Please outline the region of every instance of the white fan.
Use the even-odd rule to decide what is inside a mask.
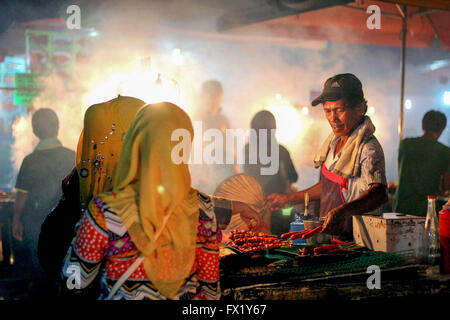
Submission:
[[[266,199],[261,184],[253,177],[247,174],[237,174],[223,181],[217,188],[214,193],[214,196],[224,198],[230,200],[239,201],[247,204],[254,210],[260,214],[263,219],[263,232],[269,232],[271,231],[266,229],[271,226],[268,222],[268,213],[265,206]],[[225,231],[226,234],[232,230],[238,229],[239,230],[247,230],[249,229],[246,223],[241,219],[239,215],[234,215]]]

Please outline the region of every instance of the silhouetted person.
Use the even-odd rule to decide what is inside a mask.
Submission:
[[[450,148],[437,141],[446,127],[447,120],[445,115],[438,111],[431,110],[426,113],[422,120],[422,128],[424,132],[422,137],[406,138],[400,142],[398,156],[399,184],[395,196],[393,207],[393,211],[396,212],[421,216],[425,216],[427,211],[427,195],[438,195],[442,178],[442,186],[444,190],[449,189],[450,177]]]
[[[221,130],[223,132],[230,127],[229,122],[226,116],[221,113],[222,109],[223,92],[223,88],[220,82],[216,80],[209,80],[202,83],[201,96],[201,105],[204,116],[202,117],[204,129],[216,128]]]
[[[218,185],[224,180],[236,173],[236,168],[235,164],[226,164],[226,152],[233,153],[236,151],[226,146],[226,130],[231,128],[229,122],[226,116],[221,113],[222,109],[223,92],[223,88],[220,82],[216,80],[207,80],[202,84],[200,105],[201,111],[200,119],[202,122],[202,128],[203,132],[210,129],[215,129],[220,130],[223,140],[223,164],[195,164],[190,166],[192,175],[193,185],[197,188],[207,193],[213,193]],[[205,147],[209,143],[203,145],[203,151]]]
[[[291,193],[295,190],[290,186],[297,181],[298,175],[292,161],[289,151],[277,141],[272,141],[270,131],[276,129],[276,122],[275,118],[271,112],[264,110],[255,114],[251,122],[251,128],[256,130],[256,141],[251,140],[248,142],[257,145],[257,154],[259,154],[260,143],[267,143],[267,151],[271,153],[271,143],[276,143],[279,147],[279,169],[277,173],[273,175],[265,175],[261,174],[261,167],[270,167],[270,164],[266,165],[262,165],[259,161],[259,156],[256,164],[251,164],[249,160],[250,151],[247,143],[245,147],[245,157],[246,161],[243,167],[244,172],[253,176],[260,182],[266,196],[275,193]],[[270,219],[271,231],[274,234],[281,234],[289,231],[290,223],[294,219],[294,215],[288,216],[283,216],[281,210],[272,212]],[[259,141],[259,130],[267,130],[267,141]]]
[[[75,165],[75,152],[64,147],[57,138],[59,126],[58,118],[55,112],[50,109],[43,108],[36,111],[32,117],[32,125],[34,134],[39,138],[39,142],[34,151],[25,157],[20,168],[15,187],[17,191],[13,222],[13,234],[16,239],[23,242],[27,252],[25,260],[25,274],[30,280],[30,287],[29,291],[30,297],[45,298],[45,293],[50,293],[53,288],[53,281],[47,277],[41,268],[37,256],[37,246],[41,225],[45,217],[57,203],[61,194],[61,181],[72,169]]]

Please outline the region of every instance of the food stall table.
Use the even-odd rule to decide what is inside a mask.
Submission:
[[[247,254],[234,253],[221,257],[221,277],[222,299],[227,301],[234,300],[356,300],[427,296],[450,296],[450,275],[439,274],[435,266],[433,269],[416,263],[414,259],[402,253],[398,254],[371,251],[365,248],[355,249],[356,254],[348,254],[341,257],[318,257],[308,260],[301,257],[288,256],[281,250],[274,250],[265,253]],[[372,273],[368,272],[367,268],[374,265],[380,268],[380,289],[369,289],[367,282]],[[292,253],[299,249],[293,248]]]

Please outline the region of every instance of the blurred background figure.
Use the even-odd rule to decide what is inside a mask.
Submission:
[[[56,290],[56,283],[44,273],[40,266],[37,255],[37,245],[42,223],[45,217],[58,202],[61,192],[61,181],[72,169],[75,165],[75,152],[64,147],[58,139],[59,122],[56,113],[50,109],[43,108],[36,111],[32,117],[32,123],[33,133],[39,138],[39,142],[34,151],[25,157],[20,168],[15,186],[17,193],[14,210],[13,223],[13,237],[20,242],[23,249],[23,258],[17,257],[19,265],[23,268],[23,276],[30,279],[29,294],[31,298],[45,297],[40,293],[57,294],[51,290]]]
[[[243,166],[243,171],[255,177],[261,184],[264,190],[265,196],[275,193],[283,193],[288,194],[295,191],[295,184],[298,178],[298,175],[292,161],[289,151],[283,146],[276,141],[271,140],[270,130],[276,130],[276,122],[275,118],[271,112],[264,110],[255,114],[251,122],[251,129],[257,130],[256,141],[249,140],[249,143],[253,143],[257,146],[257,154],[259,154],[260,143],[259,138],[259,130],[263,129],[267,130],[267,150],[269,157],[271,150],[271,144],[276,143],[279,147],[279,169],[277,173],[273,175],[261,175],[261,167],[270,167],[270,164],[266,165],[261,164],[259,157],[256,164],[249,164],[249,144],[245,145],[245,156],[246,162]],[[294,220],[294,210],[291,210],[289,215],[283,215],[281,210],[272,212],[270,220],[271,229],[271,233],[278,235],[289,231],[290,222]]]
[[[427,209],[427,195],[438,195],[450,189],[450,148],[437,141],[446,127],[447,120],[445,115],[438,111],[431,110],[426,113],[422,120],[422,128],[424,132],[422,137],[406,138],[400,142],[398,157],[399,181],[394,200],[393,207],[393,211],[396,212],[421,216],[425,216]]]
[[[190,166],[193,182],[193,186],[207,193],[212,194],[220,183],[227,178],[233,175],[237,172],[236,160],[233,164],[225,164],[227,151],[233,153],[235,159],[236,150],[226,144],[226,130],[231,128],[228,118],[222,112],[223,88],[221,83],[216,80],[207,80],[202,84],[200,96],[200,114],[198,118],[202,124],[202,132],[195,132],[196,139],[200,139],[205,131],[211,129],[216,129],[221,131],[223,142],[223,164],[207,164],[203,158],[203,164],[194,164]],[[202,139],[203,152],[206,146],[214,142],[204,142]]]
[[[206,131],[206,129],[215,128],[219,129],[223,132],[230,127],[228,118],[221,113],[222,109],[223,93],[223,89],[222,85],[219,81],[215,80],[207,80],[202,84],[201,93],[201,106],[203,113],[203,127]]]

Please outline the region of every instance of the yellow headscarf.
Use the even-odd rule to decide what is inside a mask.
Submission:
[[[136,98],[123,96],[120,96],[107,102],[93,105],[88,108],[85,114],[84,121],[84,128],[79,140],[77,150],[77,171],[79,176],[80,186],[80,198],[82,208],[86,208],[90,200],[99,193],[112,189],[114,176],[124,141],[124,136],[135,117],[138,110],[145,105],[145,102]]]
[[[197,191],[191,188],[191,181],[188,165],[184,163],[176,164],[172,161],[171,154],[178,141],[171,141],[171,136],[175,129],[185,129],[193,139],[193,129],[189,117],[182,109],[170,103],[159,103],[145,107],[139,111],[127,135],[116,173],[113,192],[97,196],[120,216],[137,248],[145,257],[143,264],[147,276],[160,293],[169,298],[173,298],[189,274],[194,262],[199,212]]]

